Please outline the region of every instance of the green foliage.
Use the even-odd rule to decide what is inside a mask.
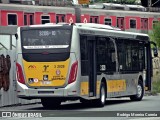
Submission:
[[[159,48],[160,46],[160,22],[156,22],[158,23],[154,23],[152,32],[149,34],[151,40],[155,42]]]
[[[158,81],[154,81],[152,84],[153,90],[152,88],[152,93],[160,93],[160,80]]]
[[[152,89],[151,94],[153,95],[157,95],[157,93],[160,93],[160,70],[155,72],[157,73],[155,75],[154,73],[152,85]]]

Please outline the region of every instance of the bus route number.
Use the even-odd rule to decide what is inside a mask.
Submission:
[[[100,71],[105,71],[106,69],[106,65],[100,65]]]
[[[48,31],[39,31],[39,36],[49,36],[50,34],[50,32]]]
[[[56,35],[56,31],[50,31],[44,30],[46,31],[39,31],[39,36],[43,36],[41,37],[46,36],[51,36],[49,35],[55,36]]]

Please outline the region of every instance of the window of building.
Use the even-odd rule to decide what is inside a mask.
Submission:
[[[153,24],[152,25],[154,29],[157,22],[158,24],[158,21],[153,21]]]
[[[130,19],[130,28],[136,28],[136,20],[132,19]]]
[[[57,14],[56,17],[56,23],[63,22],[65,22],[65,15],[63,14]]]
[[[45,15],[41,16],[41,22],[42,24],[49,23],[50,23],[50,16],[48,15]]]
[[[33,15],[31,15],[29,16],[30,24],[31,25],[35,24],[33,23],[34,19]]]
[[[148,18],[142,18],[141,21],[141,29],[144,30],[148,30]]]
[[[30,13],[25,13],[24,16],[24,25],[33,25],[34,23],[34,14]]]
[[[17,25],[17,15],[15,14],[8,14],[8,25]]]
[[[104,23],[106,25],[112,25],[112,21],[111,18],[105,18]]]
[[[117,17],[117,27],[121,29],[122,30],[124,30],[124,17]]]
[[[25,13],[24,18],[24,25],[27,25],[27,15]]]
[[[99,21],[98,20],[98,16],[91,16],[90,19],[90,23],[98,23]]]

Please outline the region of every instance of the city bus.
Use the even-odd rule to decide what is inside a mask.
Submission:
[[[94,103],[95,106],[104,107],[107,98],[130,97],[131,100],[138,101],[142,100],[145,90],[151,90],[152,66],[152,57],[151,44],[148,35],[144,34],[121,31],[120,29],[105,25],[90,23],[76,23],[74,24],[52,24],[36,25],[21,27],[18,28],[16,36],[17,40],[16,51],[16,68],[17,90],[18,97],[25,99],[41,99],[42,105],[46,108],[56,107],[60,106],[62,102],[70,100],[79,100],[83,103]],[[156,49],[153,54],[157,57]],[[156,44],[154,44],[155,48]]]

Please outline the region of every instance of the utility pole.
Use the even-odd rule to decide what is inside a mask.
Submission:
[[[90,2],[90,0],[77,0],[77,2],[74,7],[75,11],[76,23],[81,23],[81,5],[84,4],[89,4]]]
[[[81,6],[79,5],[75,5],[74,10],[75,8],[75,11],[76,23],[81,23]]]
[[[148,6],[149,8],[152,7],[152,0],[148,0]]]
[[[152,4],[152,0],[148,0],[148,11],[151,11]]]

